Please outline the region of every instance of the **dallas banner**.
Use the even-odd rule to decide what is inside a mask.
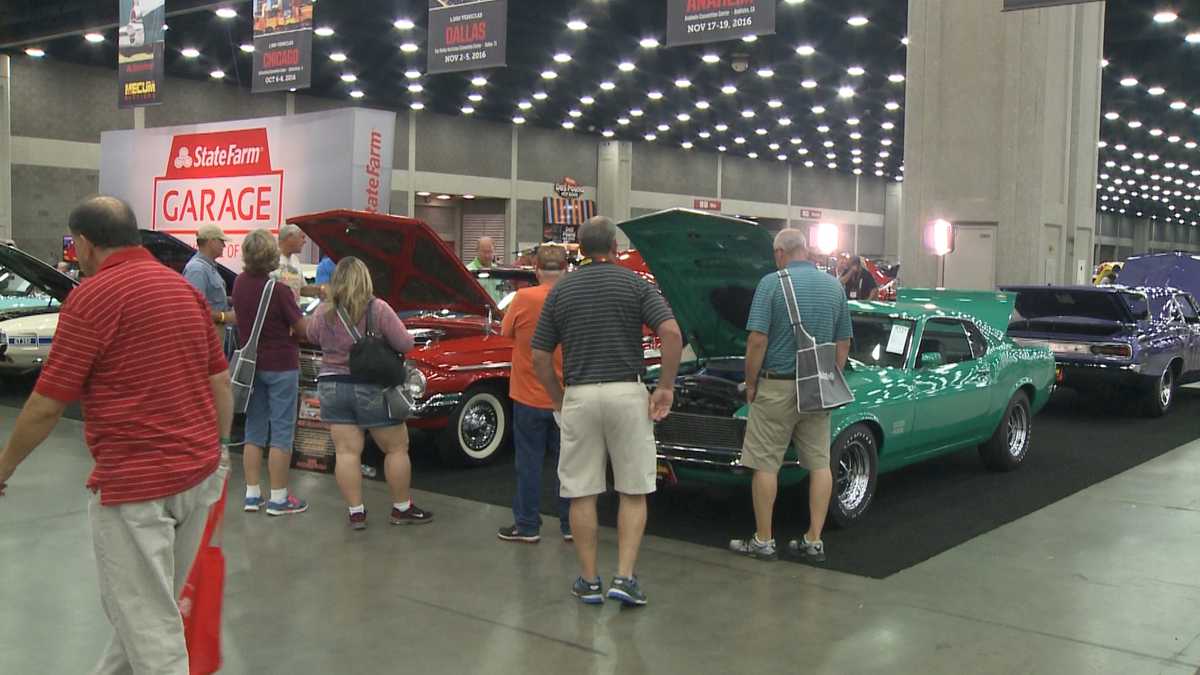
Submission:
[[[506,66],[507,21],[507,0],[429,0],[428,49],[427,72],[432,74]]]
[[[309,87],[311,83],[312,33],[315,0],[254,0],[253,8],[254,28],[254,45],[252,91],[258,93]]]
[[[769,35],[775,32],[776,0],[667,0],[667,46],[674,46],[723,41],[751,35]]]
[[[164,70],[164,28],[165,13],[164,0],[119,0],[118,60],[119,108],[128,108],[159,104]]]

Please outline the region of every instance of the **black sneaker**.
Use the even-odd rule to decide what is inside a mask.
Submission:
[[[791,540],[789,543],[789,550],[792,555],[803,561],[813,563],[822,563],[826,561],[826,555],[822,541],[813,542],[809,542],[803,534],[801,540]]]
[[[778,559],[775,540],[773,539],[767,542],[760,542],[755,535],[753,535],[749,538],[745,539],[735,539],[730,541],[729,546],[730,550],[741,555],[765,561],[774,561]]]
[[[615,576],[608,592],[607,597],[611,599],[618,600],[625,606],[642,606],[647,604],[647,599],[645,594],[641,590],[636,577],[625,577]]]
[[[390,521],[392,525],[411,525],[424,524],[432,521],[433,517],[433,513],[422,510],[414,504],[410,504],[409,510],[401,511],[394,507],[391,512]]]
[[[600,578],[598,577],[593,581],[585,580],[581,575],[574,583],[572,589],[572,594],[579,598],[583,603],[587,604],[598,605],[603,603],[604,599],[604,594]]]
[[[500,528],[497,535],[499,539],[506,541],[518,542],[534,544],[540,541],[540,534],[522,534],[516,525],[509,526]]]
[[[349,513],[349,527],[353,530],[358,531],[365,530],[367,526],[367,516],[365,511],[358,513]]]

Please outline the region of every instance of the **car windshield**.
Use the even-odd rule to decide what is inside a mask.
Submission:
[[[914,325],[913,321],[855,312],[852,316],[853,336],[851,343],[850,358],[868,365],[891,368],[903,368]]]
[[[496,303],[501,311],[507,308],[517,290],[531,286],[537,285],[536,277],[531,273],[520,271],[477,270],[473,273],[480,284]]]
[[[59,307],[59,302],[52,297],[42,288],[29,281],[12,270],[0,265],[0,310],[27,309],[50,309]]]

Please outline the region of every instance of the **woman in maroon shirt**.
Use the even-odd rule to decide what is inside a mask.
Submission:
[[[244,511],[256,512],[263,508],[272,516],[301,513],[307,510],[307,503],[288,493],[289,470],[297,416],[299,385],[299,337],[305,334],[306,322],[290,287],[277,283],[273,289],[260,332],[255,376],[246,414],[243,462],[247,484]],[[280,255],[276,239],[266,230],[254,230],[243,241],[243,272],[235,281],[232,298],[242,348],[250,336],[270,272],[278,268]],[[269,499],[264,499],[259,485],[263,450],[269,446],[268,470],[271,490]]]

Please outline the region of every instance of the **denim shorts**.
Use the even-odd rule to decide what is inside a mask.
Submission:
[[[353,425],[363,429],[388,427],[402,425],[403,421],[393,419],[389,414],[384,395],[384,388],[378,385],[353,383],[345,381],[322,379],[318,385],[322,421],[331,424]]]
[[[292,452],[297,416],[299,388],[299,370],[285,371],[256,371],[246,412],[245,431],[245,442],[254,446],[277,448],[286,452]]]

